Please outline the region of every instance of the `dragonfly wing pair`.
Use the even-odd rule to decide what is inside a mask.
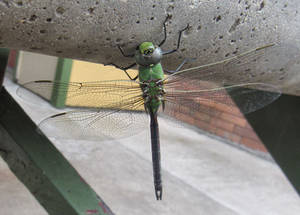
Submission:
[[[133,81],[115,81],[83,82],[85,83],[73,82],[67,83],[47,81],[34,81],[25,84],[17,90],[17,94],[21,97],[27,97],[32,92],[39,96],[47,99],[52,98],[56,99],[60,96],[66,96],[66,102],[72,106],[76,106],[81,108],[74,110],[54,115],[43,120],[39,125],[39,129],[49,136],[61,138],[73,139],[98,140],[114,138],[120,138],[130,136],[140,132],[146,128],[149,122],[148,115],[143,111],[144,104],[139,85]]]
[[[281,90],[274,85],[260,82],[259,80],[248,83],[243,81],[243,76],[247,79],[260,63],[267,62],[267,53],[271,51],[274,44],[270,44],[263,47],[257,48],[233,57],[214,63],[186,69],[177,72],[170,75],[164,80],[166,93],[165,111],[167,115],[175,116],[181,113],[192,115],[195,113],[202,112],[212,114],[216,111],[216,107],[221,105],[229,111],[236,111],[238,106],[240,113],[247,114],[253,112],[271,103],[281,95]],[[234,72],[242,77],[238,80],[231,77]]]
[[[248,83],[224,87],[217,85],[213,83],[203,82],[201,86],[206,86],[206,89],[201,90],[201,89],[193,87],[192,83],[187,82],[184,84],[191,84],[189,89],[183,86],[178,87],[166,85],[166,92],[165,111],[167,115],[175,116],[179,113],[187,114],[192,116],[195,113],[199,113],[204,112],[208,114],[213,114],[213,112],[217,111],[216,106],[221,107],[221,106],[229,112],[233,111],[247,114],[260,109],[276,100],[281,94],[279,89],[273,85],[261,83]]]

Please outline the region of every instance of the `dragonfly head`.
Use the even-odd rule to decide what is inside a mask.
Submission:
[[[156,64],[160,62],[162,58],[162,49],[161,51],[160,47],[156,46],[151,42],[142,42],[137,48],[135,54],[135,59],[137,63],[138,64],[144,66],[148,66],[152,64]]]

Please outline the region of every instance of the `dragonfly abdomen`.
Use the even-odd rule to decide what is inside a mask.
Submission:
[[[153,169],[154,185],[155,189],[155,193],[157,200],[161,200],[162,198],[162,182],[161,178],[160,151],[160,146],[159,131],[157,119],[157,114],[151,111],[150,109],[150,115],[151,123],[150,121],[151,141],[152,157]]]

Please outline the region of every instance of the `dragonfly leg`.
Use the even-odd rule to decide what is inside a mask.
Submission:
[[[185,63],[190,62],[196,60],[196,58],[185,58],[183,62],[179,65],[175,71],[169,70],[171,71],[168,70],[166,70],[164,71],[170,74],[178,72],[183,66]]]
[[[118,48],[124,57],[128,57],[133,58],[134,56],[134,54],[125,54],[122,48],[120,47],[122,46],[117,45]]]
[[[189,24],[187,24],[187,26],[183,29],[179,31],[179,34],[177,42],[177,47],[175,49],[167,51],[163,51],[163,55],[167,55],[175,52],[179,49],[180,45],[180,44],[182,33],[183,32],[189,28]]]
[[[164,34],[164,39],[159,43],[159,47],[163,45],[165,42],[167,37],[166,26],[166,22],[167,22],[170,17],[171,19],[171,15],[168,14],[163,24]]]
[[[127,70],[137,65],[135,64],[137,63],[134,63],[126,67],[122,67],[117,65],[113,63],[107,63],[109,64],[104,64],[104,66],[110,65],[114,66],[119,69],[124,71],[127,76],[128,76],[130,80],[135,80],[139,77],[137,76],[133,78],[128,74],[126,70]],[[120,47],[122,46],[117,45],[117,46],[121,53],[124,57],[128,57],[133,58],[134,56],[134,54],[125,54],[122,48]]]
[[[104,64],[104,66],[111,65],[119,69],[124,71],[127,76],[128,76],[130,80],[136,80],[138,78],[138,74],[137,76],[133,78],[130,76],[126,70],[127,70],[137,65],[135,64],[137,63],[134,63],[126,67],[122,67],[117,65],[113,63],[107,63],[109,64]]]

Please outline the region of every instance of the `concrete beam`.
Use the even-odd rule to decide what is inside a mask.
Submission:
[[[241,73],[234,71],[227,72],[230,77],[238,81],[242,79],[245,82],[258,80],[275,84],[283,88],[283,92],[299,95],[300,91],[299,77],[300,41],[299,37],[300,27],[300,16],[298,12],[300,8],[300,2],[296,0],[291,0],[287,2],[274,0],[234,1],[229,0],[217,1],[153,1],[126,0],[112,1],[91,1],[87,0],[77,1],[57,1],[19,0],[14,1],[0,0],[0,46],[10,48],[29,51],[102,63],[114,62],[125,66],[132,62],[132,59],[125,59],[119,52],[117,48],[118,44],[122,46],[126,52],[131,53],[140,42],[147,41],[153,41],[157,43],[163,38],[162,24],[168,13],[172,16],[167,25],[168,38],[163,48],[168,49],[175,47],[179,30],[189,23],[191,27],[183,36],[181,47],[179,52],[166,57],[163,63],[167,69],[174,69],[185,57],[196,57],[197,61],[190,63],[189,67],[213,62],[258,47],[275,42],[277,45],[269,51],[265,59],[254,64],[251,72]]]

